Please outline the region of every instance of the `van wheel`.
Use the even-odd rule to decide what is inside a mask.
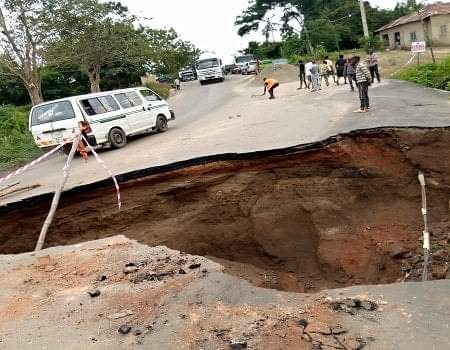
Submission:
[[[160,115],[157,117],[156,124],[156,129],[158,133],[164,132],[168,130],[168,122],[166,117],[162,115]]]
[[[118,128],[114,128],[110,130],[109,135],[109,140],[111,144],[112,147],[116,148],[120,148],[124,147],[127,143],[127,140],[126,135],[122,129]]]

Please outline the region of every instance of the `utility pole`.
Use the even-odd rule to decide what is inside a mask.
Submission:
[[[365,10],[364,0],[359,0],[361,13],[362,23],[364,32],[364,36],[367,38],[369,38],[369,33],[368,28],[366,15]]]

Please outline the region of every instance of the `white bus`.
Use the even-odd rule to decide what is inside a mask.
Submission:
[[[71,140],[78,131],[81,125],[88,126],[88,139],[92,145],[103,145],[121,148],[126,145],[128,136],[150,131],[165,132],[168,128],[168,120],[175,120],[175,113],[170,110],[166,101],[153,91],[140,87],[70,97],[43,103],[35,106],[31,109],[29,117],[29,128],[37,146],[44,149],[53,147],[64,141]],[[65,150],[70,149],[70,144]]]
[[[201,85],[208,81],[219,81],[224,82],[225,78],[224,66],[221,58],[212,53],[204,53],[199,58],[196,63],[196,67],[197,77]]]

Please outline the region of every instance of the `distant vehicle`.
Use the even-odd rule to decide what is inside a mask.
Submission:
[[[170,77],[164,76],[160,76],[156,78],[156,81],[159,83],[172,83],[173,81]]]
[[[190,67],[185,67],[178,72],[178,76],[180,80],[184,82],[189,81],[195,80],[196,78],[194,69]]]
[[[175,113],[170,110],[167,102],[156,93],[146,88],[131,88],[91,94],[69,97],[40,104],[33,107],[30,112],[29,119],[29,129],[33,136],[37,146],[43,149],[55,147],[62,142],[71,140],[78,131],[81,126],[86,127],[87,139],[91,145],[110,145],[115,148],[121,148],[126,145],[128,136],[142,133],[153,130],[164,133],[168,128],[168,120],[175,120]],[[67,144],[64,148],[66,152],[70,149],[71,145]]]
[[[256,58],[253,56],[255,55],[240,55],[242,56],[237,56],[236,55],[235,60],[237,67],[235,70],[235,73],[240,74],[244,69],[247,63],[251,62],[252,61],[256,61]]]
[[[258,74],[257,61],[255,60],[247,63],[246,64],[242,69],[242,73],[243,75]]]
[[[225,72],[228,74],[231,74],[236,67],[237,67],[236,64],[227,64],[229,65],[225,65],[224,70],[225,68]]]
[[[201,85],[208,81],[219,81],[223,82],[225,79],[224,67],[222,61],[223,60],[213,53],[204,53],[199,58],[196,63],[196,69],[197,77]]]

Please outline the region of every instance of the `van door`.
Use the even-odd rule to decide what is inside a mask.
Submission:
[[[145,107],[143,99],[139,95],[136,91],[130,91],[128,92],[118,93],[114,94],[114,96],[124,110],[128,123],[130,124],[131,132],[135,132],[147,129],[149,129],[154,126],[156,118],[151,111],[148,111]]]
[[[109,132],[112,128],[117,127],[121,128],[126,134],[129,133],[130,127],[127,122],[125,115],[114,98],[110,95],[106,95],[102,96],[89,97],[79,100],[80,106],[86,114],[92,130],[93,135],[95,136],[98,143],[102,143],[107,142]]]
[[[66,139],[71,139],[78,129],[78,122],[72,102],[69,100],[64,100],[36,106],[33,108],[30,114],[29,124],[30,130],[38,147],[47,147],[56,145]]]
[[[143,98],[145,99],[146,103],[146,108],[154,114],[156,121],[156,117],[160,114],[164,114],[165,116],[165,112],[164,108],[168,106],[166,101],[164,100],[158,95],[152,91],[147,89],[141,89],[139,91]],[[167,119],[170,119],[170,117],[166,116]]]

